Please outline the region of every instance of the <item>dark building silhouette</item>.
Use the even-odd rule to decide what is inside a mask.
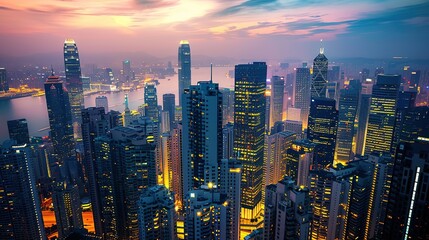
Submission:
[[[0,92],[8,92],[9,88],[9,86],[7,76],[7,72],[5,68],[0,68]]]
[[[174,126],[175,118],[175,95],[171,93],[169,93],[163,95],[163,111],[167,111],[169,116],[170,124],[170,128],[171,130]]]
[[[9,138],[14,140],[16,141],[18,145],[21,145],[29,143],[29,134],[27,120],[25,119],[19,119],[15,120],[11,120],[7,122],[8,129],[9,133]]]

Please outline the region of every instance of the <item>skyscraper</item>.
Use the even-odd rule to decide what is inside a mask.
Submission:
[[[295,99],[294,103],[295,103],[294,107],[300,109],[301,109],[300,116],[300,120],[302,121],[303,129],[307,129],[309,111],[310,105],[311,94],[310,90],[311,86],[311,80],[310,69],[306,67],[301,67],[303,68],[296,68],[296,72],[295,74],[296,78],[295,89]]]
[[[237,159],[243,164],[242,180],[241,217],[241,231],[250,232],[262,225],[263,221],[262,212],[263,159],[263,155],[265,124],[265,119],[266,101],[265,96],[266,84],[267,66],[265,62],[255,62],[251,64],[241,64],[235,66],[235,94],[234,125],[234,151],[237,155]]]
[[[20,147],[13,147],[11,143],[10,146],[3,145],[0,149],[0,213],[0,239],[46,239],[39,198],[37,196],[36,180],[34,174],[31,160],[28,156],[27,149]]]
[[[72,117],[69,99],[69,95],[62,81],[60,81],[58,76],[51,75],[48,78],[44,85],[50,128],[50,134],[53,144],[56,161],[62,163],[75,155],[75,146],[73,138]],[[81,112],[80,107],[79,109],[79,115]]]
[[[365,147],[365,141],[370,108],[373,83],[372,81],[366,81],[361,84],[361,88],[362,87],[359,101],[358,116],[358,125],[356,135],[356,154],[359,155],[363,155],[363,154]]]
[[[319,97],[325,97],[326,95],[327,85],[328,81],[327,77],[328,67],[328,60],[324,54],[324,48],[320,48],[320,52],[319,53],[315,58],[313,62],[313,74],[311,84],[311,96],[312,98]]]
[[[174,194],[162,185],[158,185],[147,188],[143,191],[138,202],[139,208],[138,219],[139,217],[139,239],[176,239],[176,213],[174,207]]]
[[[104,112],[107,113],[109,112],[108,104],[108,100],[106,96],[97,96],[95,100],[95,106],[98,107],[102,107],[104,108]]]
[[[171,129],[174,127],[175,117],[175,95],[171,93],[169,93],[163,95],[163,111],[167,111],[169,116],[170,127]]]
[[[285,81],[284,77],[277,76],[273,76],[271,79],[271,102],[270,107],[271,105],[270,122],[270,126],[274,126],[274,122],[282,121],[283,112],[283,108],[284,90]]]
[[[221,90],[223,98],[222,103],[223,101],[223,126],[227,124],[229,122],[233,122],[234,118],[234,92],[232,89],[226,88],[221,89]]]
[[[145,116],[151,118],[154,122],[158,122],[159,120],[158,100],[157,99],[157,92],[155,83],[146,83],[145,86],[144,96],[145,108]]]
[[[183,96],[183,118],[182,123],[183,127],[182,150],[182,161],[183,189],[185,193],[202,185],[211,183],[218,186],[218,166],[222,157],[222,96],[218,88],[218,84],[210,81],[201,81],[196,85],[191,85],[189,89],[185,89]]]
[[[67,88],[69,92],[69,96],[72,116],[73,128],[75,138],[80,138],[81,131],[80,127],[81,121],[81,110],[84,106],[83,88],[82,84],[81,73],[80,61],[78,49],[74,40],[72,39],[66,39],[64,43],[64,57],[65,69]]]
[[[9,86],[7,77],[7,73],[5,68],[0,68],[0,92],[7,92],[9,90]]]
[[[123,82],[127,82],[127,83],[134,79],[133,73],[131,69],[131,61],[129,60],[125,60],[121,63],[123,64],[122,73],[123,78]]]
[[[369,155],[372,151],[383,152],[391,152],[391,144],[392,144],[396,110],[398,94],[401,79],[399,75],[378,75],[376,84],[373,86],[371,103],[369,116],[364,154]]]
[[[338,121],[338,112],[335,107],[335,100],[327,98],[312,98],[311,101],[310,111],[308,123],[308,129],[307,138],[312,142],[318,144],[316,148],[316,152],[314,161],[315,167],[326,167],[333,164],[335,148],[336,144]]]
[[[175,194],[175,198],[176,204],[181,211],[183,204],[183,189],[182,166],[182,124],[178,123],[175,128],[171,131],[170,139],[171,147],[170,145],[171,153],[171,169],[173,173],[172,180],[172,190]]]
[[[301,140],[297,140],[293,141],[291,147],[287,149],[286,154],[286,175],[291,177],[297,184],[299,186],[308,186],[308,179],[309,172],[313,163],[314,151],[316,147],[316,144],[311,142],[306,139]]]
[[[178,49],[178,73],[179,95],[179,106],[182,106],[182,99],[183,99],[182,95],[184,92],[184,90],[189,88],[191,84],[191,55],[189,42],[185,40],[182,40]]]
[[[25,119],[16,119],[18,120],[13,120],[7,121],[7,123],[9,134],[9,138],[15,140],[16,140],[18,145],[22,145],[28,143],[29,143],[29,133],[28,129],[27,120]]]
[[[228,159],[234,157],[233,149],[234,139],[233,134],[234,130],[234,126],[232,123],[228,123],[223,127],[222,131],[222,135],[223,141],[222,140],[223,150],[223,157],[224,159]]]
[[[359,84],[358,80],[351,80],[348,86],[340,91],[338,128],[337,134],[335,158],[335,164],[342,163],[340,164],[346,165],[352,156],[352,145],[353,141],[355,120],[356,118],[358,106],[360,84]]]

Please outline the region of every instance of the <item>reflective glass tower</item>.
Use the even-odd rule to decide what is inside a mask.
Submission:
[[[320,48],[320,52],[319,53],[316,57],[313,62],[313,74],[311,84],[311,97],[325,97],[326,95],[327,84],[328,80],[327,81],[328,65],[328,60],[326,56],[324,54],[324,48]]]
[[[79,54],[78,49],[74,40],[72,39],[66,39],[64,45],[64,59],[67,88],[69,92],[70,104],[72,113],[73,129],[75,138],[80,138],[81,110],[84,106],[83,85],[82,87],[81,71]]]
[[[156,85],[153,83],[148,83],[145,85],[144,100],[146,105],[145,108],[145,116],[150,118],[151,119],[155,122],[159,122],[159,116],[158,105],[157,94]]]
[[[191,84],[191,55],[189,42],[185,40],[182,40],[178,49],[178,73],[179,95],[179,106],[182,106],[182,95],[185,89],[189,88]]]
[[[163,95],[163,111],[167,111],[169,116],[170,128],[172,128],[174,127],[175,113],[175,95],[171,93],[169,93]]]
[[[285,81],[284,77],[277,76],[273,76],[271,80],[271,104],[270,122],[270,126],[274,126],[274,122],[282,121],[283,109],[284,89]]]
[[[296,71],[295,95],[295,103],[294,107],[297,108],[301,109],[300,115],[300,119],[302,122],[303,128],[306,129],[308,120],[310,102],[311,94],[310,90],[311,86],[311,80],[310,69],[306,67],[301,67],[303,68],[297,68]],[[289,120],[289,115],[288,118]]]
[[[250,64],[241,64],[235,66],[235,99],[234,122],[234,152],[243,166],[242,178],[241,219],[241,231],[249,232],[261,226],[263,222],[262,212],[262,195],[263,173],[264,143],[265,121],[266,100],[265,96],[266,84],[267,66],[265,62],[255,62]]]

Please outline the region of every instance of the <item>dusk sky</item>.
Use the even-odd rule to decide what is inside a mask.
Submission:
[[[75,39],[82,55],[133,52],[143,52],[157,56],[176,56],[179,41],[184,38],[190,41],[192,54],[215,56],[282,59],[287,58],[309,58],[317,54],[320,39],[324,39],[325,52],[328,57],[366,57],[373,58],[399,56],[426,59],[429,54],[429,1],[410,0],[376,1],[295,0],[287,1],[265,0],[204,0],[84,0],[34,0],[22,1],[0,0],[0,51],[2,56],[21,56],[33,54],[60,52],[64,39],[71,38]]]

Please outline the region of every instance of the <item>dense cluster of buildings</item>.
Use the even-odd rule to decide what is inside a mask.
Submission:
[[[8,121],[10,140],[2,144],[0,156],[0,239],[47,239],[41,211],[43,199],[52,199],[59,239],[120,239],[355,239],[429,239],[429,107],[415,105],[420,81],[411,72],[409,77],[378,72],[371,79],[367,70],[362,71],[362,79],[343,79],[337,66],[328,71],[328,60],[322,47],[310,69],[306,64],[294,70],[293,82],[286,76],[273,76],[267,82],[267,63],[261,62],[235,65],[235,90],[221,89],[212,79],[191,85],[191,55],[189,42],[181,40],[178,52],[179,107],[175,103],[175,94],[164,94],[160,108],[155,83],[146,83],[144,94],[144,107],[138,115],[131,114],[126,96],[124,113],[109,111],[106,97],[96,97],[96,107],[84,108],[79,53],[74,40],[65,40],[64,57],[66,79],[62,80],[53,73],[44,83],[50,128],[49,140],[30,138],[25,118]],[[81,200],[89,196],[95,232],[88,232],[83,224]],[[134,77],[128,63],[124,61],[124,76],[130,80]]]

